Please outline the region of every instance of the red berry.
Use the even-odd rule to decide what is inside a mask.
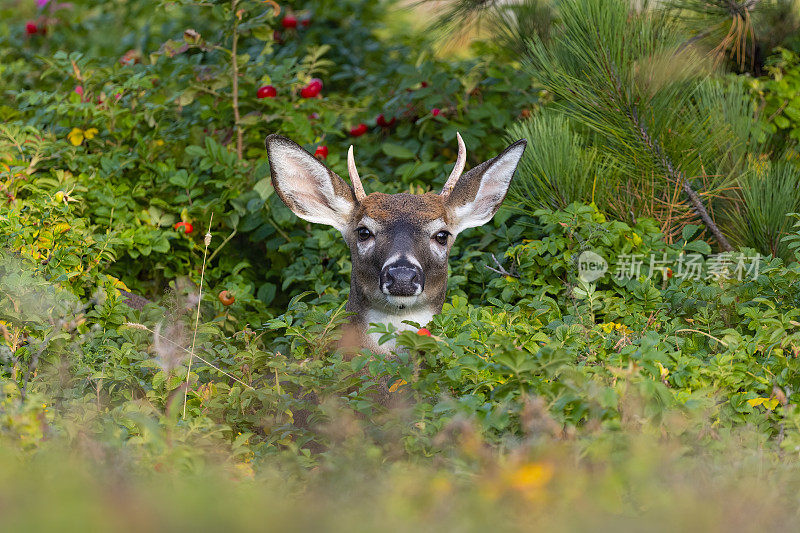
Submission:
[[[74,89],[74,92],[82,96],[83,96],[84,92],[84,90],[82,86],[81,85],[77,85]]]
[[[323,87],[323,82],[318,78],[312,78],[308,85],[302,89],[300,95],[304,98],[312,98],[317,96],[320,92]]]
[[[441,114],[441,110],[438,108],[434,108],[431,110],[431,114],[434,116],[438,116]]]
[[[296,28],[298,22],[296,17],[292,15],[287,15],[282,19],[281,23],[283,27],[288,29],[291,28]]]
[[[426,336],[430,337],[432,336],[430,331],[426,328],[420,328],[417,332],[418,335]]]
[[[257,99],[269,98],[273,98],[277,96],[277,91],[275,87],[270,85],[266,85],[259,88],[257,92]]]
[[[305,18],[301,20],[301,25],[305,27],[308,27],[310,24],[310,18]]]
[[[354,137],[358,137],[364,134],[368,131],[368,128],[366,124],[362,123],[359,124],[359,125],[355,127],[350,129],[350,135]]]
[[[227,290],[223,290],[218,294],[218,298],[221,303],[225,306],[230,306],[235,302],[235,298],[233,294],[232,294]]]
[[[319,158],[323,159],[327,158],[329,151],[326,145],[321,145],[317,147],[314,155]]]
[[[179,228],[183,228],[185,234],[189,234],[193,232],[193,227],[191,223],[185,222],[179,222],[174,225],[174,229],[178,232]]]
[[[311,98],[315,97],[319,94],[320,90],[315,84],[314,86],[307,86],[300,90],[300,96],[303,98]]]
[[[422,81],[421,83],[421,87],[423,88],[427,88],[428,87],[428,83],[426,81]]]
[[[307,86],[308,87],[310,88],[315,87],[319,89],[317,90],[321,90],[323,87],[323,83],[321,79],[317,78],[312,78]]]
[[[376,120],[377,125],[384,128],[389,128],[393,126],[396,122],[396,117],[392,117],[391,120],[387,121],[384,115],[385,114],[379,114]]]
[[[27,22],[25,28],[26,32],[28,35],[32,35],[37,33],[38,32],[38,28],[36,24],[32,22]]]

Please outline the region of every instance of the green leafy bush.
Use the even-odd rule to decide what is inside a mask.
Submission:
[[[772,133],[781,132],[794,141],[800,141],[800,58],[796,52],[782,47],[775,56],[771,57],[767,67],[770,76],[752,81],[753,90],[760,100],[762,114],[765,119],[767,129]]]
[[[48,2],[0,6],[0,236],[0,500],[13,502],[15,524],[38,528],[48,517],[26,510],[46,496],[59,514],[72,509],[83,525],[117,524],[131,509],[103,498],[122,493],[148,505],[142,526],[232,524],[245,529],[287,508],[276,522],[302,527],[325,519],[343,529],[401,519],[409,528],[461,520],[468,526],[525,527],[534,509],[548,527],[614,522],[621,515],[684,509],[689,516],[729,512],[732,500],[760,503],[752,518],[789,523],[795,490],[765,497],[737,488],[732,499],[717,480],[757,487],[767,478],[797,484],[800,414],[794,397],[800,388],[800,234],[783,215],[795,210],[793,159],[766,162],[751,121],[749,96],[739,87],[708,79],[683,99],[680,132],[694,128],[696,116],[715,116],[691,137],[725,126],[709,152],[716,163],[692,155],[692,165],[719,168],[743,188],[738,241],[752,246],[727,255],[714,254],[698,227],[683,220],[677,230],[667,221],[609,209],[628,169],[651,175],[659,162],[618,164],[624,158],[570,116],[552,109],[553,94],[539,93],[541,79],[521,74],[518,65],[487,55],[492,45],[476,45],[477,56],[446,60],[432,56],[428,40],[389,16],[386,4],[366,1],[272,3],[251,1],[97,3],[80,0],[67,5]],[[345,148],[353,143],[366,188],[388,192],[437,190],[455,160],[455,131],[463,133],[471,166],[498,153],[511,137],[527,136],[532,144],[508,204],[488,227],[463,232],[452,249],[448,302],[423,335],[372,326],[400,347],[392,358],[363,351],[351,358],[338,351],[351,263],[340,234],[296,219],[273,193],[262,138],[277,131],[300,142],[343,176]],[[589,280],[580,269],[589,251],[610,269]],[[658,133],[679,156],[681,140],[656,120]],[[638,271],[618,276],[626,257],[641,259]],[[314,77],[323,80],[318,96],[303,92]],[[31,498],[45,474],[58,482]],[[687,501],[654,497],[672,491],[688,493]],[[690,255],[702,276],[680,270]],[[276,97],[257,97],[266,84],[275,87]],[[711,511],[691,503],[702,493]],[[127,306],[130,292],[149,298]],[[737,270],[746,255],[750,269]]]

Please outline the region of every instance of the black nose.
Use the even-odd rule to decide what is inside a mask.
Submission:
[[[402,263],[394,263],[383,268],[380,277],[380,285],[384,293],[388,291],[389,294],[395,296],[413,296],[421,293],[424,287],[424,274],[420,268],[408,262]]]

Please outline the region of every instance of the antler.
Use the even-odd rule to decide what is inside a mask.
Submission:
[[[464,169],[466,161],[466,148],[460,133],[457,132],[458,152],[457,159],[453,169],[440,194],[442,197],[447,198],[450,194],[458,181]]]
[[[353,152],[354,152],[353,146],[351,145],[348,151],[348,170],[357,201],[361,202],[366,196],[366,194],[362,184],[355,164]]]

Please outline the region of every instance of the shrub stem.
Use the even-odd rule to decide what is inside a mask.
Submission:
[[[232,0],[232,8],[234,15],[234,22],[232,36],[232,55],[231,59],[232,75],[232,103],[234,115],[234,125],[236,132],[236,148],[238,160],[241,160],[243,156],[243,133],[240,122],[239,101],[239,83],[238,81],[239,73],[237,53],[238,45],[238,23],[240,18],[236,11],[238,0]]]

